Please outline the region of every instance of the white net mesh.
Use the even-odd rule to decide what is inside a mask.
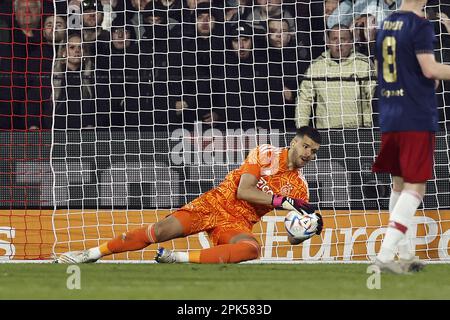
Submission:
[[[272,212],[256,225],[254,231],[263,246],[261,260],[368,260],[376,254],[386,226],[390,178],[372,174],[370,169],[379,141],[374,94],[376,78],[372,57],[373,28],[393,9],[374,5],[374,1],[344,1],[328,16],[329,7],[334,1],[328,1],[323,12],[323,2],[270,4],[228,7],[200,3],[197,9],[184,8],[175,0],[168,11],[156,2],[138,11],[117,11],[110,32],[100,28],[90,53],[83,54],[92,61],[92,77],[87,84],[92,87],[92,93],[81,100],[78,96],[73,99],[79,106],[74,117],[80,118],[84,131],[71,131],[54,127],[53,164],[55,175],[55,199],[58,209],[54,215],[57,252],[96,245],[124,231],[158,220],[221,182],[227,173],[240,165],[250,149],[261,142],[284,146],[292,138],[295,127],[312,123],[323,130],[325,142],[316,161],[305,168],[304,173],[310,185],[311,201],[318,205],[325,218],[325,229],[320,239],[316,237],[298,247],[289,246],[282,223],[285,212]],[[448,183],[448,150],[445,115],[441,120],[443,132],[439,133],[436,156],[436,178],[430,182],[424,204],[416,216],[417,227],[411,230],[419,257],[433,259],[448,259],[449,196]],[[180,250],[196,250],[210,246],[205,233],[165,244]],[[152,246],[142,252],[117,255],[113,259],[149,259],[157,246]],[[345,63],[333,61],[331,54],[349,57]],[[92,99],[92,120],[89,111],[78,112]],[[60,117],[70,126],[70,109]],[[325,50],[325,39],[330,46],[335,44],[335,53]],[[437,4],[429,8],[439,13],[442,7]],[[437,51],[443,59],[445,48],[441,46]],[[131,40],[122,41],[123,33]],[[354,39],[348,29],[356,31]],[[439,34],[441,45],[445,35]],[[338,22],[341,28],[331,28]],[[61,116],[56,111],[55,121]],[[84,45],[89,42],[79,38]]]
[[[51,147],[50,161],[41,162],[39,203],[46,203],[51,210],[38,209],[36,226],[49,232],[35,241],[26,236],[31,225],[23,227],[25,234],[17,258],[48,257],[52,254],[96,246],[126,231],[161,219],[221,182],[228,172],[240,166],[251,148],[263,143],[286,147],[294,135],[296,127],[309,124],[321,129],[323,141],[317,160],[305,167],[304,174],[309,184],[310,200],[324,217],[325,227],[323,233],[299,246],[290,246],[282,222],[286,212],[278,210],[265,215],[253,230],[262,246],[261,261],[364,261],[373,258],[378,251],[387,224],[390,181],[389,175],[374,175],[370,169],[380,142],[377,114],[376,73],[373,62],[373,43],[376,25],[399,5],[399,1],[281,1],[109,1],[54,1],[54,62],[52,80],[53,122],[44,144]],[[417,214],[411,231],[417,255],[430,260],[449,260],[450,210],[448,119],[449,83],[443,81],[438,92],[440,117],[435,156],[435,178],[428,183],[425,199]],[[441,62],[450,62],[450,22],[444,13],[450,14],[450,6],[435,0],[427,8],[427,13],[436,28],[438,43],[436,55]],[[205,233],[164,243],[164,247],[180,250],[198,250],[212,245]],[[158,245],[151,245],[145,250],[115,255],[107,258],[114,260],[151,260]],[[22,172],[33,172],[37,161],[19,165],[28,166]],[[37,255],[31,245],[41,246]]]

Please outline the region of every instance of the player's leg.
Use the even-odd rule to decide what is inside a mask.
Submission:
[[[404,259],[408,259],[412,258],[411,248],[409,244],[409,239],[407,236],[407,232],[412,223],[413,217],[422,200],[425,189],[425,184],[413,184],[405,183],[404,187],[390,213],[388,229],[379,253],[378,258],[383,262],[393,261],[398,247],[400,250],[400,258]]]
[[[392,221],[392,216],[399,199],[404,186],[403,183],[400,156],[400,134],[396,132],[392,132],[388,133],[383,133],[381,139],[381,147],[374,164],[372,168],[372,172],[385,172],[390,173],[393,178],[393,189],[391,193],[389,205],[389,221]],[[398,273],[403,273],[402,269],[400,265],[394,262],[394,258],[398,242],[402,237],[402,232],[396,229],[388,227],[385,237],[375,263],[383,271]],[[396,224],[392,224],[392,226],[396,226]]]
[[[185,236],[181,222],[177,218],[171,215],[158,222],[129,231],[103,244],[99,248],[103,256],[111,254],[124,252],[127,251],[133,251],[142,249],[153,243],[158,243]]]
[[[389,201],[389,212],[391,215],[404,187],[404,181],[402,177],[394,176],[392,176],[393,185]]]
[[[405,237],[400,240],[398,244],[398,253],[399,261],[402,266],[405,270],[412,271],[420,271],[425,265],[416,259],[413,248],[412,239],[413,237],[411,225],[409,225]],[[391,216],[403,189],[404,187],[404,181],[402,177],[392,177],[393,181],[393,186],[390,197],[389,206],[389,212]],[[409,190],[409,184],[408,187]]]
[[[394,259],[398,248],[401,261],[412,261],[414,255],[407,232],[411,225],[413,217],[421,203],[425,193],[425,187],[426,181],[432,177],[432,168],[434,148],[434,134],[426,132],[413,132],[411,133],[401,133],[398,140],[401,150],[399,160],[403,181],[397,176],[394,181],[397,187],[404,185],[390,215],[390,219],[387,232],[377,258],[382,264],[390,264]],[[423,148],[416,148],[420,144]]]
[[[156,259],[158,262],[169,263],[179,262],[200,263],[238,263],[244,261],[253,260],[258,258],[260,253],[260,245],[254,236],[247,230],[235,230],[231,229],[225,230],[220,230],[218,227],[213,233],[217,236],[216,240],[212,235],[213,242],[218,243],[214,247],[188,253],[184,252],[178,252],[162,249],[160,250]]]
[[[129,251],[141,250],[151,244],[162,242],[185,236],[185,228],[180,220],[174,215],[170,215],[159,222],[131,230],[120,235],[115,238],[104,243],[97,247],[91,248],[86,250],[69,252],[61,255],[57,260],[57,262],[64,263],[84,263],[93,262],[107,255]]]
[[[200,250],[197,257],[190,262],[197,263],[238,263],[244,261],[253,260],[258,258],[260,253],[260,245],[253,235],[245,231],[237,230],[230,230],[222,233],[219,240],[219,244],[211,248]]]
[[[389,219],[390,221],[395,207],[402,192],[404,187],[404,181],[402,177],[392,176],[393,185],[390,196],[389,203],[389,213],[390,217]],[[408,253],[412,251],[412,247],[410,233],[410,229],[409,226],[404,238],[398,243],[398,249],[400,257],[405,257]]]
[[[398,255],[400,264],[406,272],[407,271],[416,272],[421,270],[425,267],[424,263],[419,261],[415,256],[412,241],[413,236],[411,226],[413,223],[413,217],[419,206],[425,194],[426,184],[424,183],[415,184],[405,183],[403,192],[398,204],[399,208],[399,212],[401,212],[409,218],[409,222],[408,229],[404,237],[398,242]],[[404,222],[408,224],[408,221]]]

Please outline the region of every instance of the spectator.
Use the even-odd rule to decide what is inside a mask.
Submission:
[[[327,27],[331,29],[334,25],[339,24],[347,25],[351,26],[355,22],[357,22],[360,17],[370,16],[374,18],[374,26],[379,26],[382,21],[394,11],[401,7],[401,0],[344,0],[339,5],[327,19]]]
[[[183,46],[183,82],[186,88],[183,92],[191,95],[195,95],[197,99],[195,105],[199,106],[198,113],[198,120],[211,122],[210,121],[219,117],[211,109],[215,99],[215,89],[218,75],[223,72],[224,57],[223,22],[223,16],[219,9],[213,8],[207,3],[202,3],[197,5],[196,14],[196,28],[194,32],[195,38],[185,38]]]
[[[162,81],[175,80],[181,81],[181,28],[179,24],[175,25],[170,29],[168,25],[168,10],[158,2],[151,2],[145,7],[143,16],[145,28],[145,32],[141,42],[141,52],[145,54],[150,54],[150,60],[152,61],[154,70],[154,80]]]
[[[139,80],[139,50],[134,27],[129,23],[123,22],[123,15],[119,15],[113,22],[111,29],[111,50],[109,54],[98,59],[97,74],[97,84],[96,88],[97,96],[96,102],[97,106],[96,110],[97,114],[97,126],[106,127],[136,128],[139,124]],[[146,95],[144,91],[140,91],[142,96]]]
[[[49,51],[42,50],[42,3],[38,0],[31,0],[25,1],[15,0],[13,4],[13,21],[11,33],[7,36],[11,42],[0,44],[0,51],[1,55],[0,64],[1,73],[0,78],[0,127],[4,129],[27,130],[46,129],[46,119],[51,116],[50,90],[41,84],[41,78],[48,76],[51,71],[46,68],[49,57],[43,55]]]
[[[326,50],[325,38],[327,28],[328,20],[333,12],[335,11],[339,4],[342,0],[325,0],[322,2],[312,2],[309,7],[310,15],[307,19],[307,25],[299,26],[299,28],[311,31],[310,32],[311,42],[311,56],[314,60]],[[304,13],[308,10],[305,6],[301,7],[298,4],[297,9],[297,13],[301,13],[303,17],[305,17]],[[301,22],[306,20],[306,19],[302,19]]]
[[[51,76],[54,54],[54,52],[58,52],[62,46],[66,45],[67,24],[65,16],[61,16],[52,14],[50,15],[46,15],[44,19],[42,34],[43,34],[42,53],[43,56],[42,67],[46,74],[41,77],[42,81],[42,91],[45,92],[44,97],[49,100],[47,109],[48,116],[42,118],[43,128],[51,128],[51,112],[53,104],[51,100],[52,89]],[[35,100],[39,100],[43,98],[36,95]]]
[[[374,48],[375,44],[376,30],[384,19],[401,6],[401,0],[344,0],[328,19],[328,29],[339,23],[346,25],[350,25],[352,30],[354,28],[354,40],[357,45],[357,50],[362,53],[374,58]]]
[[[138,40],[142,38],[145,32],[143,17],[144,8],[150,3],[154,0],[130,0],[131,8],[127,5],[127,20],[129,20],[132,24],[134,26],[136,35]]]
[[[153,0],[158,2],[168,10],[169,14],[168,19],[168,23],[171,24],[178,24],[182,22],[182,5],[181,0]]]
[[[297,88],[299,82],[298,75],[304,73],[307,68],[306,61],[310,60],[308,50],[296,45],[295,34],[289,31],[289,27],[288,22],[284,19],[268,19],[268,25],[269,31],[268,38],[269,46],[268,55],[269,59],[268,68],[269,73],[267,93],[269,98],[267,104],[269,107],[270,128],[282,130],[284,132],[288,129],[295,129],[295,99]]]
[[[120,0],[101,0],[101,2],[103,9],[103,18],[102,23],[101,25],[103,29],[109,31],[115,18],[117,17],[117,12],[122,12],[120,11],[124,10],[123,5],[124,0],[118,1]]]
[[[220,82],[220,86],[214,91],[219,93],[215,105],[215,110],[218,115],[218,122],[226,123],[226,127],[248,129],[262,126],[267,128],[269,119],[267,117],[268,111],[266,106],[257,107],[259,99],[267,98],[263,91],[267,86],[266,84],[267,80],[266,55],[258,54],[254,51],[254,30],[252,26],[242,21],[238,23],[230,24],[227,31],[226,48],[225,79]]]
[[[43,33],[45,40],[49,43],[58,43],[65,42],[66,36],[67,26],[65,17],[63,16],[47,15],[44,20],[44,26]]]
[[[95,124],[95,94],[93,86],[93,61],[88,50],[88,46],[82,46],[81,34],[77,32],[73,32],[68,35],[67,46],[62,48],[55,59],[54,74],[55,112],[55,118],[54,129],[69,129],[93,128]]]
[[[333,13],[337,9],[339,5],[341,0],[325,0],[324,3],[324,13],[325,25],[327,25],[330,17]]]
[[[140,44],[141,46],[141,55],[146,56],[146,60],[150,64],[143,67],[149,68],[152,73],[151,92],[153,99],[151,103],[153,110],[153,116],[148,118],[148,124],[153,125],[155,130],[167,130],[168,120],[169,97],[174,96],[180,96],[182,89],[181,90],[182,73],[181,69],[182,63],[181,52],[182,47],[181,28],[179,24],[175,24],[172,28],[169,27],[168,20],[168,9],[158,2],[151,2],[145,7],[145,11],[143,15],[146,30]]]
[[[214,8],[214,4],[204,3],[200,3],[195,10],[195,29],[193,33],[192,31],[192,36],[196,36],[200,39],[204,40],[211,36],[213,37],[213,41],[217,42],[217,37],[223,37],[224,34],[223,23],[223,17],[222,10],[215,7]],[[221,39],[223,43],[223,38]]]
[[[196,16],[195,9],[196,9],[198,4],[205,3],[211,5],[212,0],[184,0],[182,6],[183,10],[183,14],[182,12],[183,17],[182,19],[183,23],[187,23],[194,24],[196,20]]]
[[[227,0],[225,6],[225,20],[228,21],[240,21],[250,13],[250,8],[252,5],[252,0]]]
[[[110,36],[108,32],[102,29],[103,16],[103,7],[101,1],[95,0],[83,0],[81,3],[81,9],[83,25],[82,32],[83,38],[83,42],[89,46],[88,51],[94,56],[103,55],[108,53],[109,44],[110,40]]]
[[[67,27],[66,18],[65,16],[55,15],[54,14],[45,16],[43,27],[44,25],[43,34],[44,40],[49,44],[55,45],[55,52],[58,52],[60,44],[65,44],[66,40]]]
[[[288,6],[282,6],[282,0],[255,0],[253,6],[247,6],[241,18],[239,18],[245,21],[253,23],[255,31],[260,34],[267,34],[267,22],[270,17],[283,16],[289,24],[289,30],[293,32],[295,29],[295,19]]]
[[[353,44],[352,33],[346,25],[337,25],[327,32],[327,44],[328,50],[319,57],[313,61],[306,74],[307,78],[301,83],[297,104],[296,115],[297,128],[312,121],[315,128],[355,128],[372,126],[372,110],[371,105],[374,88],[374,68],[367,56],[353,52]]]
[[[283,55],[283,61],[290,62],[297,60],[298,62],[298,66],[293,68],[295,70],[295,74],[303,75],[309,65],[305,64],[310,62],[310,52],[306,39],[301,39],[296,41],[295,33],[290,30],[288,21],[279,17],[270,18],[268,22],[269,29],[268,40],[269,46],[269,53],[271,52],[275,55],[274,58],[279,56],[281,52]],[[287,75],[288,73],[294,74],[294,72],[288,70],[284,70],[283,74]],[[290,68],[287,65],[286,68]],[[278,58],[274,60],[280,59]]]

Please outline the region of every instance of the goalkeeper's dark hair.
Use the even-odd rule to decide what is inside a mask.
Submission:
[[[307,126],[303,126],[303,127],[298,128],[296,132],[296,136],[301,137],[305,136],[305,135],[312,139],[315,142],[319,144],[323,143],[322,142],[321,134],[320,133],[317,129]]]

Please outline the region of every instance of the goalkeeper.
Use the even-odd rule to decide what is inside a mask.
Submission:
[[[314,209],[308,202],[309,190],[301,170],[305,165],[315,158],[321,142],[320,133],[315,129],[305,126],[298,129],[288,148],[278,148],[267,144],[261,145],[252,150],[242,165],[228,174],[223,182],[217,187],[205,193],[159,222],[129,231],[97,247],[81,251],[72,251],[63,254],[55,261],[61,263],[81,263],[94,262],[102,257],[112,254],[143,249],[152,243],[158,243],[206,231],[214,245],[212,248],[189,252],[176,252],[160,248],[156,257],[156,261],[167,263],[179,262],[202,263],[235,263],[259,258],[260,245],[252,232],[253,225],[259,221],[261,217],[275,208],[283,208],[287,210],[296,210],[302,213],[313,213]],[[319,219],[316,234],[320,234],[323,227],[322,217],[318,214]],[[297,244],[302,242],[289,236],[290,244]]]

